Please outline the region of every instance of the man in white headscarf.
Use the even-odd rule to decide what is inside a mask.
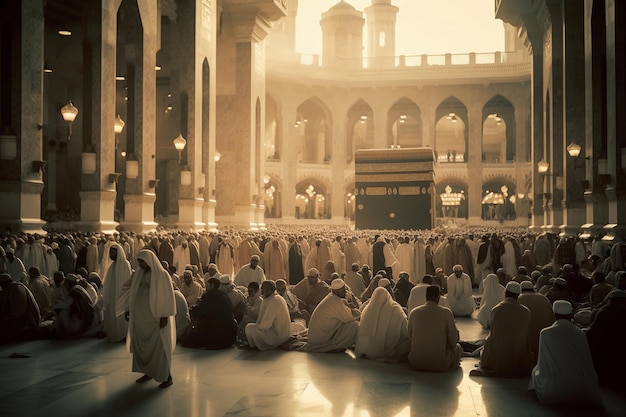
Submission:
[[[176,267],[176,271],[181,275],[186,266],[191,263],[190,258],[190,251],[186,240],[181,242],[181,244],[177,246],[174,250],[173,257],[173,262]]]
[[[258,316],[255,323],[250,323],[246,325],[245,332],[249,345],[262,351],[267,350],[274,349],[289,339],[291,321],[287,305],[285,299],[276,292],[276,285],[273,280],[263,281],[261,287],[261,291],[263,298]]]
[[[394,301],[388,291],[381,287],[377,287],[374,291],[369,302],[362,312],[355,345],[355,353],[357,357],[364,357],[372,359],[382,359],[386,361],[395,362],[405,360],[409,350],[409,341],[406,315],[400,305]]]
[[[128,324],[123,316],[117,314],[117,304],[124,285],[128,280],[132,274],[132,270],[122,246],[116,243],[110,247],[109,252],[105,255],[110,258],[112,262],[107,271],[103,285],[104,330],[107,336],[108,341],[115,343],[121,341],[127,336],[128,330]]]
[[[174,317],[176,313],[175,298],[170,276],[162,266],[155,253],[149,250],[141,250],[137,257],[139,267],[124,286],[117,308],[118,314],[125,314],[129,319],[129,328],[127,340],[127,347],[133,355],[133,372],[141,372],[145,374],[135,382],[142,383],[154,379],[161,383],[158,388],[166,388],[172,385],[173,381],[170,373],[172,357],[176,341],[176,331]]]
[[[463,272],[463,267],[457,264],[453,266],[453,272],[447,279],[447,288],[448,292],[447,299],[450,308],[455,316],[471,316],[471,315],[475,308],[475,302],[472,296],[472,289],[471,278]]]

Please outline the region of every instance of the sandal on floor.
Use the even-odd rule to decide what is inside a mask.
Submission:
[[[152,379],[153,378],[146,375],[143,375],[143,376],[136,380],[135,382],[138,383],[143,383],[148,381]]]
[[[173,386],[173,380],[171,376],[166,381],[161,383],[158,387],[159,389],[163,389],[171,386],[172,384]]]

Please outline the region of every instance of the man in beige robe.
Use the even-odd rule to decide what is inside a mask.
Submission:
[[[413,370],[437,372],[446,372],[459,367],[462,349],[459,343],[459,333],[454,322],[453,314],[449,309],[438,305],[440,294],[439,287],[431,284],[426,290],[426,302],[422,305],[415,308],[410,312],[408,320],[408,329],[410,344],[409,361]]]
[[[308,270],[306,279],[302,280],[292,289],[292,293],[300,300],[300,307],[312,314],[319,303],[328,295],[330,290],[328,285],[319,279],[320,273],[315,267]]]
[[[555,319],[553,309],[548,299],[543,295],[534,292],[534,284],[529,281],[524,281],[520,284],[522,292],[518,299],[519,303],[527,307],[531,313],[531,318],[528,338],[529,348],[533,355],[535,361],[538,356],[539,339],[541,330],[552,325]]]
[[[345,299],[347,292],[346,286],[342,279],[338,278],[331,283],[331,293],[324,298],[313,312],[309,324],[307,350],[313,352],[331,352],[342,351],[353,346],[355,344],[359,326],[359,318],[360,314],[358,310],[349,308]]]
[[[521,291],[521,287],[519,283],[512,281],[505,286],[505,300],[498,304],[492,309],[491,330],[486,339],[478,368],[470,371],[470,376],[486,376],[520,378],[529,376],[533,365],[532,356],[528,349],[528,334],[530,326],[531,316],[530,310],[518,302],[518,297]]]

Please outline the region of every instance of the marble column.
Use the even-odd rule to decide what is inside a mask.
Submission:
[[[583,6],[584,0],[573,0],[562,3],[565,23],[564,42],[564,64],[563,68],[564,80],[564,102],[565,111],[564,130],[564,144],[576,143],[583,148],[581,154],[575,159],[565,152],[564,176],[563,223],[560,228],[562,235],[573,235],[579,232],[581,227],[585,222],[585,209],[583,181],[585,160],[584,141],[585,121],[585,101],[580,98],[585,96],[584,28],[584,11]]]
[[[482,156],[481,152],[482,146],[482,127],[483,123],[482,116],[482,109],[479,105],[471,104],[468,109],[468,118],[467,122],[468,126],[468,154],[466,157],[467,171],[473,173],[468,180],[468,220],[469,224],[481,224],[482,208],[482,183],[483,179],[482,170]]]
[[[211,2],[178,2],[176,27],[178,36],[177,41],[178,48],[175,56],[178,62],[178,77],[179,89],[182,99],[181,107],[186,110],[182,113],[181,127],[182,133],[186,140],[186,169],[191,171],[191,183],[187,185],[181,184],[179,190],[179,216],[177,227],[184,229],[200,230],[208,227],[202,220],[210,216],[202,214],[205,204],[205,190],[201,185],[201,177],[205,168],[202,167],[203,151],[203,88],[206,81],[205,72],[205,62],[210,55],[210,44],[212,37],[211,29],[213,24],[208,16],[212,16],[215,5]],[[204,187],[206,189],[206,175]]]
[[[332,146],[331,149],[331,178],[333,179],[331,187],[331,211],[333,224],[343,224],[345,217],[345,192],[346,188],[344,182],[345,175],[344,175],[346,155],[346,149],[345,145],[346,141],[346,120],[348,107],[344,102],[340,103],[338,98],[331,109],[332,118],[331,139]]]
[[[531,78],[531,122],[532,130],[531,134],[532,138],[532,189],[533,200],[531,209],[532,213],[532,221],[531,230],[540,231],[544,224],[543,194],[547,191],[544,191],[544,177],[537,172],[536,164],[543,158],[544,152],[543,148],[544,126],[543,74],[543,63],[542,48],[538,51],[534,51],[532,55],[533,68]]]
[[[607,189],[609,223],[603,227],[608,236],[614,240],[621,240],[626,238],[626,180],[625,176],[626,170],[626,120],[625,116],[626,110],[626,47],[623,40],[626,35],[624,24],[626,16],[626,6],[623,1],[615,0],[607,0],[605,4],[606,16],[606,84],[607,94],[606,98],[607,142],[608,172],[611,176],[611,181]],[[623,21],[619,26],[617,21]]]
[[[223,83],[217,97],[217,146],[222,155],[220,165],[227,169],[217,169],[217,197],[216,218],[220,223],[242,228],[256,228],[264,224],[262,200],[260,194],[263,188],[263,149],[261,145],[265,136],[263,118],[265,103],[265,46],[263,41],[269,32],[271,22],[283,17],[286,13],[284,6],[269,0],[250,2],[225,3],[222,20],[232,25],[218,40],[218,71],[225,74]]]
[[[156,198],[153,188],[149,188],[149,181],[155,178],[155,158],[151,157],[156,153],[156,124],[154,103],[156,98],[156,73],[154,69],[156,64],[157,32],[157,22],[160,18],[157,7],[157,3],[149,0],[139,0],[137,4],[139,8],[140,22],[136,22],[136,30],[141,32],[135,34],[135,43],[131,49],[132,56],[127,56],[127,60],[132,62],[134,68],[133,87],[134,95],[128,98],[134,102],[134,114],[127,115],[134,121],[131,125],[134,140],[128,144],[127,152],[138,161],[139,170],[137,178],[128,178],[128,168],[125,177],[125,216],[122,225],[125,230],[140,233],[146,233],[156,229],[157,223],[154,222],[154,205]]]
[[[0,199],[2,206],[0,213],[0,227],[5,230],[44,234],[42,227],[45,222],[41,220],[41,196],[44,185],[42,179],[43,164],[42,131],[40,127],[43,116],[43,4],[42,0],[34,0],[26,2],[6,2],[1,7],[0,30],[2,41],[2,112],[0,138],[3,142],[3,152],[7,141],[15,144],[15,155],[7,155],[3,153],[0,170]]]
[[[585,166],[585,179],[589,187],[584,194],[586,205],[586,223],[580,227],[586,235],[593,235],[604,232],[604,226],[608,223],[608,206],[605,192],[606,184],[600,181],[598,174],[598,160],[602,154],[603,150],[604,133],[602,129],[601,115],[603,106],[602,84],[601,79],[606,76],[602,72],[604,55],[594,43],[599,43],[601,48],[604,43],[603,32],[593,33],[596,26],[592,24],[592,15],[593,1],[585,1],[584,31],[585,41],[585,138],[584,154],[590,157]],[[598,22],[599,27],[604,25],[604,18],[602,22]]]
[[[564,87],[564,58],[563,7],[562,0],[548,0],[547,3],[553,23],[550,28],[551,36],[551,55],[544,54],[551,57],[551,71],[552,83],[550,107],[552,118],[550,122],[552,140],[547,140],[546,146],[549,150],[550,175],[548,178],[552,192],[552,197],[550,201],[550,213],[547,228],[554,232],[558,232],[563,222],[563,196],[565,148],[564,142],[565,138],[564,125],[565,121],[564,108],[565,94]]]
[[[80,113],[84,115],[83,124],[83,152],[96,153],[96,171],[92,174],[82,174],[80,195],[81,203],[81,219],[77,225],[80,229],[108,233],[114,232],[118,224],[114,218],[116,187],[119,175],[115,173],[115,134],[113,129],[115,117],[116,93],[116,57],[117,13],[121,0],[105,1],[94,1],[93,7],[86,8],[85,17],[87,21],[83,44],[84,74],[83,102],[85,110]]]
[[[286,100],[288,96],[283,96],[283,101],[282,105],[283,109],[282,126],[283,137],[281,153],[282,175],[283,181],[281,195],[282,219],[286,221],[295,219],[295,202],[298,166],[298,159],[296,142],[295,138],[296,132],[293,121],[297,119],[296,103]]]

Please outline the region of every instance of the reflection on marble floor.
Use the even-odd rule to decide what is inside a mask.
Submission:
[[[0,347],[0,416],[90,416],[170,416],[174,417],[225,416],[390,416],[622,416],[626,415],[626,396],[603,389],[605,410],[572,408],[550,408],[539,405],[531,392],[526,391],[527,379],[503,379],[471,378],[467,375],[477,362],[477,358],[463,358],[461,370],[445,374],[411,372],[407,364],[387,364],[361,359],[356,360],[344,354],[317,354],[277,351],[261,352],[232,349],[221,351],[200,351],[177,347],[173,363],[174,386],[160,391],[154,381],[139,385],[133,382],[140,375],[131,373],[131,358],[123,344],[110,344],[104,340],[84,339],[73,341],[36,341]],[[463,340],[472,340],[486,336],[475,320],[461,318],[456,320]],[[22,354],[28,358],[8,358],[13,353]]]

